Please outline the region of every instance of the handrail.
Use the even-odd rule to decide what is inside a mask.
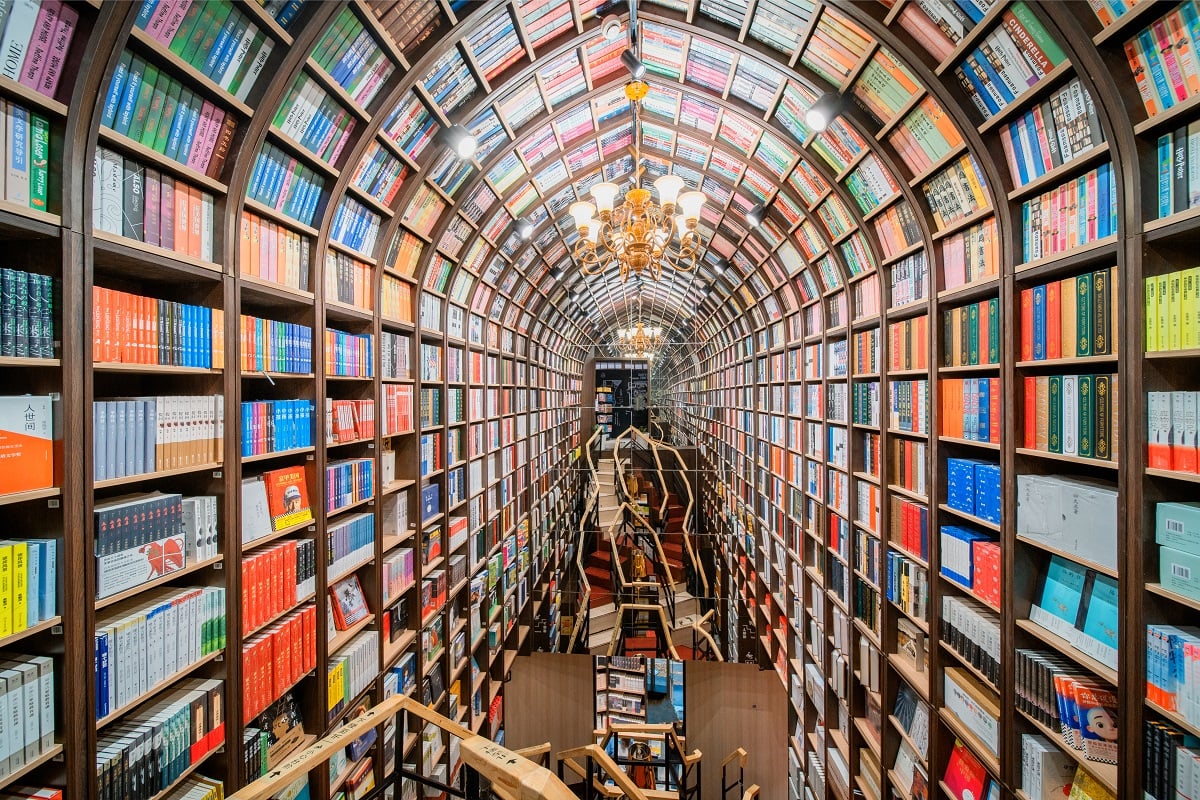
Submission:
[[[669,723],[647,723],[637,724],[624,723],[609,725],[605,730],[593,732],[601,741],[597,743],[607,753],[608,746],[614,738],[641,739],[662,738],[666,756],[668,744],[677,757],[684,773],[676,776],[679,784],[677,788],[682,798],[685,788],[685,784],[693,765],[701,762],[703,756],[699,749],[695,749],[690,753],[686,753],[685,742],[674,725]]]
[[[560,762],[579,758],[589,758],[595,761],[626,796],[630,800],[647,800],[646,796],[642,790],[634,784],[625,771],[615,763],[606,751],[600,746],[594,743],[558,752],[558,758]]]
[[[541,763],[544,757],[548,757],[551,750],[551,742],[546,742],[541,744],[517,749],[514,752],[526,759],[545,767],[548,763]]]
[[[395,695],[384,700],[347,724],[297,753],[262,777],[228,797],[227,800],[265,800],[292,783],[297,777],[308,772],[372,728],[382,725],[395,714],[408,712],[461,739],[460,752],[464,764],[479,773],[500,793],[517,800],[577,800],[571,790],[549,770],[534,763],[519,754],[470,731],[404,695]]]
[[[675,648],[671,633],[672,633],[666,613],[661,605],[638,603],[623,603],[617,607],[618,623],[613,630],[613,636],[609,643],[607,656],[612,657],[623,626],[623,619],[626,611],[644,611],[658,614],[663,626],[664,639],[672,660],[682,660]]]
[[[715,609],[711,609],[698,619],[693,620],[691,627],[692,627],[694,635],[698,635],[708,643],[717,661],[724,661],[723,654],[709,631],[702,627],[715,613]]]
[[[742,800],[754,800],[759,796],[760,788],[757,784],[753,784],[749,787],[748,787],[742,797]]]
[[[651,532],[657,553],[664,572],[665,579],[673,585],[674,579],[657,530],[648,522],[638,509],[626,501],[621,508],[629,508],[642,527],[644,527]],[[616,468],[618,475],[618,479],[623,485],[624,481],[624,469],[619,454],[621,440],[628,435],[633,436],[640,436],[650,441],[640,430],[631,426],[614,438],[614,454],[616,458]]]
[[[584,449],[591,478],[591,488],[579,524],[579,538],[575,556],[575,562],[580,581],[583,588],[576,612],[576,618],[566,652],[573,653],[581,632],[586,626],[580,624],[580,617],[590,613],[591,588],[583,562],[583,551],[586,540],[586,532],[587,522],[593,506],[598,501],[599,491],[599,478],[592,454],[592,445],[601,434],[602,428],[597,427],[585,445]]]
[[[737,759],[741,768],[746,766],[748,759],[748,753],[744,748],[738,747],[723,759],[720,765],[721,768],[725,768],[733,761]]]

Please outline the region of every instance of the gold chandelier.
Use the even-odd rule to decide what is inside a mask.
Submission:
[[[634,131],[635,185],[626,194],[621,205],[615,203],[620,188],[613,182],[598,183],[589,190],[595,203],[580,201],[572,204],[569,210],[574,219],[579,238],[574,247],[574,255],[584,275],[594,275],[615,268],[624,282],[632,274],[659,279],[664,265],[676,270],[687,272],[695,268],[703,242],[697,229],[701,209],[706,200],[704,193],[698,190],[684,191],[684,180],[676,175],[666,174],[653,181],[659,202],[653,200],[650,190],[641,187],[639,101],[646,95],[647,85],[639,80],[627,84],[625,92],[634,112]]]
[[[631,327],[618,329],[619,346],[625,358],[653,358],[661,343],[662,328],[654,326],[646,326],[640,319]]]

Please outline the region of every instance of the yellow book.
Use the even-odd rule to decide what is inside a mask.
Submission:
[[[1157,325],[1158,306],[1157,287],[1157,278],[1152,277],[1145,279],[1145,352],[1154,352],[1158,350]]]
[[[13,631],[13,581],[12,574],[13,550],[12,543],[0,543],[0,637],[11,635]]]
[[[19,633],[27,628],[28,579],[28,544],[24,541],[12,541],[12,585],[13,589],[12,618],[11,628],[13,633]]]
[[[1182,307],[1181,332],[1181,343],[1183,349],[1192,349],[1200,347],[1200,267],[1194,267],[1185,271],[1183,275],[1183,286],[1181,298]]]
[[[327,682],[328,710],[332,711],[341,702],[345,699],[345,661],[339,661],[328,674]]]
[[[1167,312],[1168,330],[1167,349],[1174,351],[1181,349],[1182,345],[1182,294],[1183,274],[1181,270],[1168,275],[1167,294]]]
[[[1074,357],[1077,352],[1077,305],[1076,276],[1062,279],[1059,292],[1061,345],[1063,357]]]

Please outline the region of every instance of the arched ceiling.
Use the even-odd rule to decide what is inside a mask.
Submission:
[[[887,11],[790,0],[640,0],[635,11],[638,46],[650,89],[637,123],[622,88],[630,77],[619,59],[629,40],[630,7],[625,0],[520,0],[446,3],[373,1],[366,3],[408,61],[408,73],[377,114],[379,133],[403,152],[408,174],[390,206],[398,211],[381,239],[423,240],[416,263],[400,266],[451,304],[542,341],[559,341],[582,354],[614,355],[615,334],[639,308],[647,321],[665,327],[669,342],[656,367],[682,375],[705,353],[770,324],[854,282],[856,295],[879,294],[878,282],[868,277],[897,250],[882,246],[877,229],[882,207],[917,206],[915,243],[900,253],[931,250],[932,239],[914,166],[898,167],[897,146],[877,143],[904,113],[922,103],[943,110],[898,54],[878,44],[864,28]],[[577,236],[567,207],[601,179],[632,186],[634,136],[640,140],[645,184],[669,170],[709,196],[700,225],[707,247],[695,272],[665,272],[662,280],[621,281],[616,275],[583,276],[570,253]],[[804,124],[805,110],[827,90],[858,99],[822,134]],[[908,104],[880,111],[870,88],[882,70],[916,87]],[[481,142],[471,162],[458,161],[439,133],[450,123],[464,124]],[[611,42],[601,34],[601,17],[618,14],[623,33]],[[752,230],[745,213],[758,202],[769,206],[765,223]],[[528,242],[516,232],[521,219],[535,226]],[[362,155],[361,172],[378,147]]]

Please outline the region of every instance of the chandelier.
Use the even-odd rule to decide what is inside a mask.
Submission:
[[[695,268],[703,242],[697,227],[701,209],[706,200],[704,193],[698,190],[684,191],[684,180],[676,175],[666,174],[653,181],[659,201],[653,199],[651,191],[640,185],[641,173],[639,103],[648,90],[646,83],[634,80],[627,85],[625,91],[634,113],[634,187],[628,191],[620,204],[616,203],[619,186],[611,182],[598,183],[589,190],[594,202],[580,201],[572,204],[569,210],[574,219],[579,238],[572,253],[586,276],[616,269],[623,282],[632,274],[659,279],[665,266],[685,272]]]
[[[625,358],[653,358],[661,343],[662,328],[646,325],[639,319],[632,327],[618,329],[619,346]]]

